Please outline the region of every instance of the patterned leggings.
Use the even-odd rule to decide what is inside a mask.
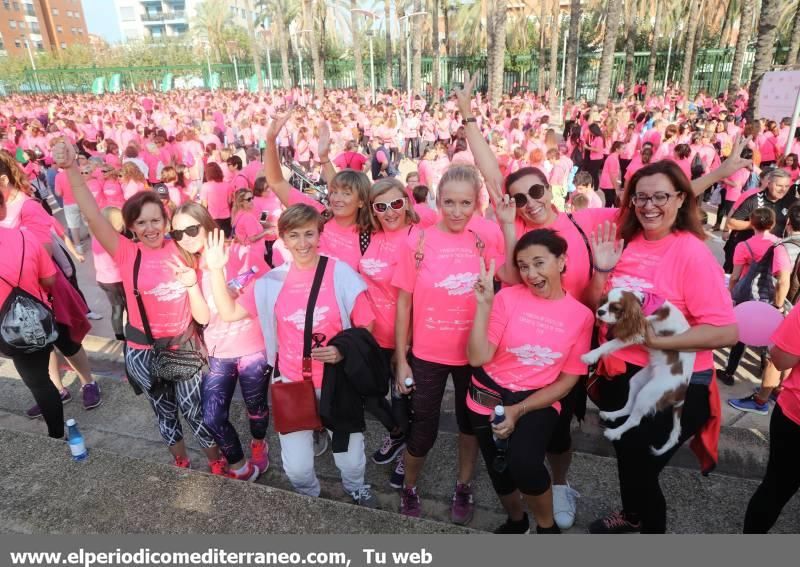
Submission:
[[[251,435],[255,439],[264,439],[268,428],[269,410],[267,399],[269,365],[267,364],[266,353],[262,352],[236,358],[209,358],[209,371],[203,378],[202,389],[203,420],[229,463],[238,463],[245,457],[238,434],[229,420],[229,409],[238,378],[248,414]]]
[[[151,349],[140,349],[126,348],[125,359],[128,379],[136,384],[142,391],[149,401],[157,419],[160,434],[169,447],[183,440],[183,433],[178,414],[179,410],[202,448],[209,448],[215,445],[212,435],[203,423],[200,385],[202,380],[200,374],[187,381],[168,384],[157,395],[150,392],[151,386],[150,365],[152,354]]]

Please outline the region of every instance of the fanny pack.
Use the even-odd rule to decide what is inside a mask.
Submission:
[[[502,397],[498,394],[482,387],[473,381],[471,381],[469,385],[468,393],[473,402],[486,409],[493,410],[498,405],[503,405]]]

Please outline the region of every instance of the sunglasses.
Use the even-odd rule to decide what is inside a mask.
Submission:
[[[246,202],[251,202],[255,199],[252,196],[247,198],[241,199]]]
[[[527,193],[517,193],[511,196],[515,202],[516,206],[520,208],[525,207],[528,203],[528,197],[529,197],[535,200],[541,198],[544,194],[547,187],[541,184],[534,184],[529,189]]]
[[[188,237],[195,237],[198,235],[201,228],[200,224],[186,227],[185,229],[175,230],[170,231],[170,234],[175,241],[177,242],[181,241],[185,233]]]
[[[398,198],[388,203],[384,202],[376,202],[372,204],[373,210],[377,213],[384,213],[390,208],[394,210],[402,210],[405,206],[406,198]]]

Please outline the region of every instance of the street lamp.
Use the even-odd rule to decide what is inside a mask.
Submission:
[[[669,80],[671,57],[672,51],[673,39],[675,35],[675,29],[670,33],[669,39],[668,52],[666,65],[665,72],[664,93],[666,94],[668,88]],[[680,22],[677,31],[679,35],[682,31],[683,27],[683,22]]]
[[[295,48],[297,52],[298,59],[299,73],[300,83],[301,97],[303,93],[303,86],[304,80],[302,70],[302,56],[300,46],[300,42],[299,35],[306,33],[313,33],[312,30],[305,29],[303,30],[299,30],[291,35],[294,38]]]
[[[406,53],[407,87],[409,104],[409,108],[411,107],[413,95],[411,85],[411,65],[410,44],[411,34],[408,20],[412,17],[427,15],[427,11],[420,11],[416,12],[412,12],[401,17],[397,20],[406,20]]]
[[[38,72],[32,52],[30,46],[30,42],[26,37],[22,36],[21,40],[22,39],[25,44],[31,65],[34,76],[37,92],[39,89]]]
[[[262,39],[266,45],[266,49],[268,70],[269,83],[270,95],[274,94],[273,89],[273,80],[271,64],[271,59],[270,48],[268,40],[269,35],[266,28],[264,23],[262,23],[261,28]],[[268,19],[264,22],[268,25]]]
[[[375,104],[376,99],[375,92],[374,56],[373,51],[374,23],[376,18],[376,14],[368,10],[362,9],[351,9],[351,12],[364,15],[373,19],[366,33],[369,39],[370,57],[371,90],[372,103]]]
[[[210,61],[210,47],[208,39],[203,39],[202,42],[205,52],[207,65],[208,77],[208,84],[209,90],[213,90],[212,87],[212,73]]]
[[[239,87],[239,81],[238,64],[236,54],[236,49],[238,48],[238,44],[235,40],[226,41],[226,45],[229,55],[232,59],[234,67],[236,86],[237,91]]]

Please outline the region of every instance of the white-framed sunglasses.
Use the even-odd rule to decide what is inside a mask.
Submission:
[[[373,210],[377,213],[384,213],[390,208],[394,210],[402,210],[405,206],[406,202],[406,198],[399,198],[387,203],[385,202],[376,202],[372,204]]]

